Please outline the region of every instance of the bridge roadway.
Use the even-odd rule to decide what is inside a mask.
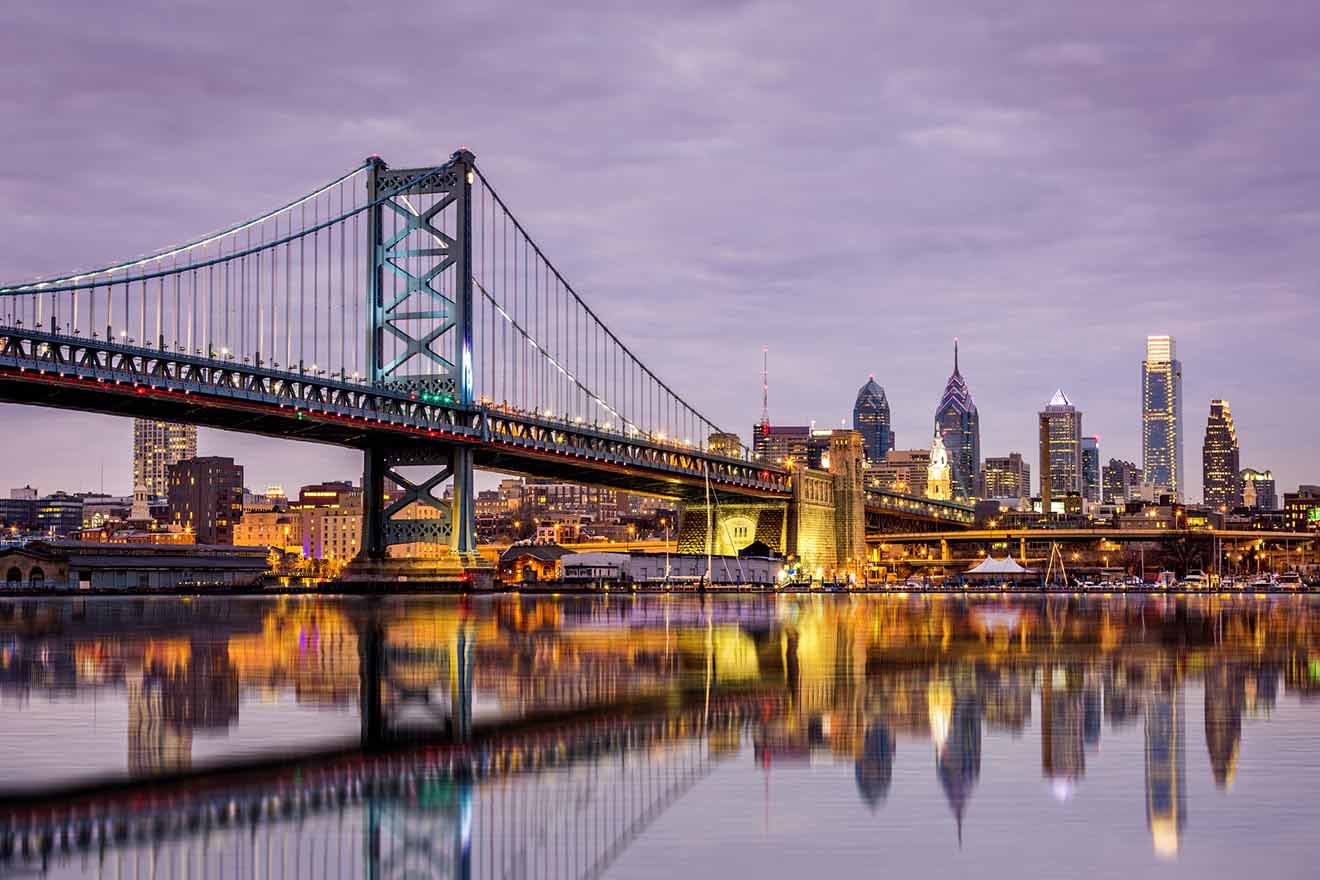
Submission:
[[[695,447],[649,439],[570,420],[556,420],[497,405],[479,404],[469,407],[419,400],[416,395],[392,388],[90,339],[0,327],[0,401],[182,422],[242,432],[364,449],[384,441],[400,449],[422,451],[447,443],[472,448],[476,467],[602,485],[677,498],[703,498],[708,480],[712,489],[737,495],[786,500],[791,494],[788,471],[760,463],[714,455]]]

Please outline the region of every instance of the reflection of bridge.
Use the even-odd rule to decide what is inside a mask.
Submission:
[[[566,727],[513,732],[462,747],[417,749],[383,755],[335,760],[266,774],[258,779],[213,777],[192,782],[110,792],[0,811],[0,877],[7,866],[17,877],[54,868],[100,876],[150,876],[379,877],[598,877],[671,805],[712,771],[719,757],[707,750],[706,736],[715,731],[740,729],[753,702],[724,700],[713,705],[653,718],[608,718]]]

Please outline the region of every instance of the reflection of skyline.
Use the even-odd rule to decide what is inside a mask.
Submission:
[[[580,724],[623,707],[666,705],[704,693],[744,694],[766,708],[744,731],[726,731],[708,748],[725,756],[739,753],[744,733],[765,772],[780,764],[808,765],[821,756],[848,766],[853,795],[870,811],[893,809],[891,790],[901,738],[928,740],[935,748],[908,751],[928,757],[958,834],[974,825],[984,736],[1039,736],[1040,771],[1057,797],[1083,792],[1107,723],[1111,731],[1143,736],[1147,827],[1156,852],[1177,854],[1187,820],[1185,688],[1203,683],[1205,744],[1214,784],[1229,792],[1250,720],[1270,717],[1281,691],[1307,700],[1317,693],[1310,654],[1320,606],[1311,602],[1012,601],[774,598],[723,604],[718,599],[412,600],[370,610],[362,603],[312,600],[249,602],[218,620],[210,610],[197,617],[182,606],[159,610],[150,637],[109,636],[100,620],[67,616],[53,603],[31,617],[0,611],[0,694],[117,695],[128,707],[127,742],[116,749],[130,778],[190,770],[194,735],[205,731],[222,741],[251,700],[321,712],[356,711],[365,693],[359,678],[369,629],[378,640],[382,731],[443,734],[459,716],[487,727],[567,715]],[[1011,614],[984,614],[986,606],[1009,606]],[[1035,698],[1040,697],[1038,730],[1031,732]],[[18,712],[42,711],[28,702]]]
[[[1151,833],[1155,852],[1162,857],[1175,857],[1180,851],[1182,834],[1187,820],[1185,742],[1185,710],[1182,690],[1170,686],[1156,688],[1150,692],[1146,710],[1145,733],[1145,763],[1147,823]]]

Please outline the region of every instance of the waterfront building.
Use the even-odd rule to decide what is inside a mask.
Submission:
[[[1181,500],[1184,490],[1183,467],[1182,384],[1181,362],[1176,357],[1175,340],[1170,336],[1147,336],[1146,357],[1142,363],[1142,417],[1143,471],[1145,479]]]
[[[81,497],[60,491],[44,497],[37,502],[35,514],[35,527],[39,532],[60,537],[74,536],[83,527],[84,511],[84,501]]]
[[[324,507],[303,511],[303,553],[306,558],[342,562],[351,561],[359,552],[362,527],[362,511],[360,506]],[[413,505],[411,509],[413,516],[403,518],[426,518],[435,509],[425,505]]]
[[[954,366],[935,414],[935,427],[948,454],[954,498],[969,499],[976,497],[980,463],[979,415],[969,388],[959,369],[958,342],[954,340]]]
[[[1241,489],[1241,505],[1250,509],[1262,511],[1274,511],[1278,509],[1278,501],[1275,482],[1272,472],[1268,470],[1260,471],[1250,468],[1243,468],[1238,475],[1238,484]]]
[[[1029,464],[1025,462],[1021,453],[1013,452],[1005,457],[986,457],[981,474],[982,493],[985,498],[998,499],[1031,497],[1031,473]]]
[[[1283,515],[1285,529],[1291,531],[1320,530],[1320,486],[1305,484],[1299,486],[1298,491],[1294,493],[1284,493]]]
[[[33,497],[15,497],[11,494],[10,498],[0,500],[0,527],[14,531],[29,531],[36,528],[38,501],[34,491]]]
[[[934,436],[927,473],[926,488],[925,496],[935,500],[950,500],[953,492],[951,467],[948,453],[944,445],[942,436],[937,432]]]
[[[1039,415],[1040,492],[1043,512],[1048,513],[1054,500],[1062,501],[1069,495],[1082,495],[1082,443],[1081,426],[1082,416],[1060,388]]]
[[[1202,450],[1203,476],[1203,499],[1205,504],[1216,510],[1227,511],[1239,506],[1241,500],[1238,479],[1240,469],[1238,441],[1228,401],[1217,399],[1211,401]]]
[[[853,409],[853,428],[863,436],[867,462],[882,462],[886,454],[895,444],[894,433],[891,428],[891,417],[889,404],[884,390],[871,375],[858,392]]]
[[[197,427],[191,425],[145,419],[134,419],[133,471],[133,486],[135,490],[144,490],[149,497],[165,497],[168,492],[168,468],[182,460],[197,457]]]
[[[930,462],[930,449],[895,450],[891,449],[886,454],[884,461],[870,464],[867,471],[868,483],[879,490],[922,497],[926,494],[928,469]]]
[[[361,489],[349,481],[329,481],[316,484],[304,485],[299,491],[297,500],[289,503],[288,507],[292,510],[319,508],[332,508],[356,505],[360,506]],[[391,487],[387,485],[387,493]]]
[[[183,460],[169,466],[168,493],[170,520],[173,525],[193,535],[195,542],[205,544],[233,544],[233,526],[242,518],[243,468],[228,457],[196,457]]]
[[[298,512],[278,511],[245,512],[233,529],[233,545],[243,547],[266,547],[301,555],[303,551],[303,522],[305,517]]]
[[[267,568],[266,551],[260,548],[221,548],[166,544],[154,545],[56,540],[30,542],[22,547],[0,551],[0,571],[4,572],[6,588],[22,586],[74,590],[102,589],[139,590],[171,589],[190,584],[249,586],[259,584]]]
[[[1086,436],[1081,438],[1081,479],[1083,496],[1089,503],[1100,503],[1102,499],[1102,475],[1100,461],[1099,436]]]
[[[812,427],[808,425],[787,426],[764,423],[754,426],[753,453],[755,458],[770,464],[792,467],[806,467]]]
[[[1111,504],[1121,504],[1142,498],[1143,470],[1133,462],[1111,458],[1102,471],[1103,494],[1102,501]]]

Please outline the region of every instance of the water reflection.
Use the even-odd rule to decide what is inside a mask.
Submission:
[[[108,859],[131,875],[144,857],[160,870],[161,844],[194,871],[221,876],[389,876],[418,858],[423,876],[599,876],[680,800],[685,811],[714,810],[719,790],[702,782],[717,774],[726,786],[749,774],[790,779],[823,766],[846,766],[851,799],[870,816],[923,809],[925,794],[896,784],[904,768],[919,769],[944,806],[950,845],[968,847],[967,830],[1001,820],[976,808],[989,779],[1025,776],[993,743],[1038,740],[1037,783],[1062,805],[1126,771],[1101,751],[1107,742],[1144,780],[1146,856],[1183,856],[1189,824],[1188,706],[1201,702],[1208,784],[1226,798],[1238,779],[1243,746],[1275,712],[1282,692],[1307,713],[1320,680],[1320,604],[1305,597],[1075,598],[746,597],[725,599],[650,596],[635,598],[499,598],[482,599],[7,602],[0,605],[0,792],[11,799],[0,811],[0,866],[80,876],[103,873]],[[138,782],[326,749],[333,752],[284,769],[113,789],[94,795],[54,792],[113,779]],[[1104,818],[1119,828],[1141,814],[1134,792],[1127,810]],[[1297,779],[1270,779],[1281,795],[1310,796]]]

